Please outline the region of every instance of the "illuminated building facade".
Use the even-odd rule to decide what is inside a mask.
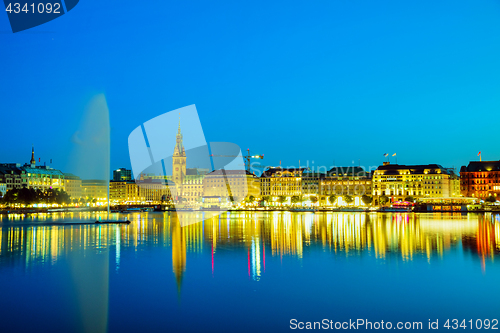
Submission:
[[[337,198],[336,204],[343,205],[344,203],[342,196],[344,195],[348,195],[352,196],[356,205],[362,204],[361,203],[360,199],[363,194],[371,195],[372,191],[372,175],[363,168],[354,166],[349,167],[335,167],[328,171],[326,176],[321,180],[319,189],[320,195],[325,197],[325,204],[330,204],[327,200],[327,196],[335,195]]]
[[[209,171],[208,169],[186,168],[186,174],[182,186],[182,198],[188,205],[192,205],[201,202],[203,195],[203,183],[205,176]]]
[[[260,194],[260,187],[259,178],[245,170],[215,170],[205,176],[203,183],[203,196],[212,198],[216,197],[227,198],[229,203],[232,196],[233,201],[240,201],[250,196],[258,197]]]
[[[116,203],[127,203],[129,204],[140,203],[139,190],[137,184],[133,181],[110,181],[110,201]]]
[[[281,196],[298,196],[302,195],[302,178],[306,168],[291,168],[271,167],[263,172],[260,179],[261,191],[261,196],[270,196],[274,197]]]
[[[28,184],[28,188],[38,189],[44,191],[48,190],[50,188],[56,189],[65,190],[65,186],[64,175],[60,170],[53,169],[49,167],[45,166],[31,167],[33,166],[26,166],[22,167],[25,172],[27,176]]]
[[[460,186],[462,195],[467,197],[486,198],[490,196],[499,197],[500,195],[500,161],[471,161],[468,166],[462,166],[460,172],[461,183]]]
[[[82,197],[82,191],[81,184],[82,182],[80,178],[70,173],[64,173],[64,180],[65,184],[64,189],[71,199],[78,199]]]
[[[24,187],[28,187],[28,181],[26,172],[20,167],[20,164],[0,164],[0,183],[6,184],[6,190],[16,189],[20,189]]]
[[[454,173],[452,169],[448,169],[436,164],[420,165],[406,165],[390,164],[385,161],[384,165],[378,167],[373,176],[373,189],[374,203],[378,205],[378,200],[380,196],[385,195],[393,201],[404,201],[407,196],[411,196],[416,199],[422,197],[432,197],[439,198],[456,197],[460,196],[459,186],[460,182],[459,177]]]
[[[169,181],[165,181],[153,179],[143,179],[137,182],[138,191],[138,195],[141,202],[153,204],[171,200],[175,194],[171,192],[171,189],[175,189],[177,187]]]
[[[320,180],[324,178],[325,174],[324,173],[314,172],[305,172],[302,174],[301,181],[301,187],[302,195],[307,196],[318,196],[320,193],[319,189],[320,185]]]
[[[47,166],[36,166],[36,163],[34,155],[34,147],[32,151],[30,163],[23,166],[19,163],[3,164],[0,167],[0,182],[5,182],[7,185],[7,190],[25,187],[45,191],[51,188],[65,190],[64,174],[60,171]]]
[[[98,201],[107,201],[107,195],[108,185],[107,181],[103,180],[82,180],[82,197],[86,199],[95,199]]]

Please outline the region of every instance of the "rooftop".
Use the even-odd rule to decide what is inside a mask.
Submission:
[[[500,161],[471,161],[467,167],[463,166],[462,167],[460,171],[461,172],[477,172],[496,171],[500,171]]]

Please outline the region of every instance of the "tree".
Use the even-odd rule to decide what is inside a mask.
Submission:
[[[255,201],[255,197],[252,195],[251,194],[248,198],[248,201],[249,203],[253,203]]]
[[[328,198],[328,200],[332,205],[335,204],[335,203],[337,199],[338,198],[334,195],[330,195]]]
[[[414,202],[414,200],[413,196],[408,195],[408,196],[405,197],[404,201],[409,202]]]
[[[286,196],[279,196],[278,201],[281,205],[282,204],[286,201]]]
[[[18,189],[12,189],[7,191],[4,197],[4,200],[5,204],[10,206],[11,205],[16,203],[18,199]]]
[[[343,197],[343,199],[348,205],[352,203],[354,201],[353,197],[347,194],[346,193]]]
[[[381,195],[383,196],[380,196],[379,201],[381,205],[384,205],[388,203],[389,202],[389,198],[385,195]]]
[[[312,196],[311,198],[310,196],[310,201],[314,204],[316,204],[318,202],[318,198],[316,196]]]
[[[496,198],[493,196],[491,195],[484,200],[487,202],[492,203],[496,202]]]
[[[372,197],[365,194],[363,195],[362,195],[361,199],[364,204],[367,205],[371,204],[371,203],[373,199]]]
[[[301,200],[299,196],[292,196],[291,198],[291,202],[292,204],[296,204],[300,202]]]

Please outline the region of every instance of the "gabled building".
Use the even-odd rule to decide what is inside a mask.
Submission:
[[[471,161],[468,166],[462,166],[460,172],[460,190],[462,195],[466,197],[474,197],[483,199],[491,196],[500,197],[500,161]]]

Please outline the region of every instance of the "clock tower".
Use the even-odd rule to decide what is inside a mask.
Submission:
[[[172,160],[173,165],[172,172],[172,180],[175,184],[176,190],[176,195],[181,197],[182,193],[182,186],[186,173],[186,155],[185,150],[183,146],[183,137],[181,133],[180,120],[179,121],[178,132],[176,136],[176,143]]]

